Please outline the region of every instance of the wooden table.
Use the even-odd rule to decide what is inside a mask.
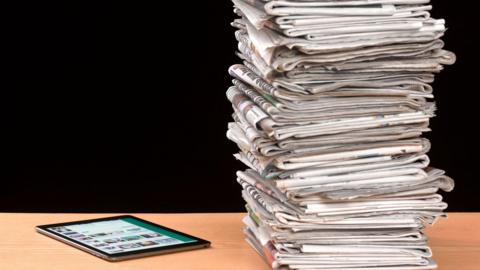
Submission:
[[[245,215],[241,213],[197,214],[136,214],[136,216],[210,240],[212,244],[212,248],[112,263],[108,262],[37,233],[34,230],[35,225],[70,221],[108,216],[108,214],[25,214],[5,213],[0,215],[0,270],[46,270],[94,270],[99,269],[103,270],[116,269],[127,270],[160,269],[164,270],[175,269],[252,269],[257,270],[270,269],[256,253],[248,245],[243,239],[241,218]],[[480,270],[480,213],[451,213],[448,219],[440,220],[434,227],[429,229],[430,243],[434,252],[434,258],[439,265],[439,270]]]

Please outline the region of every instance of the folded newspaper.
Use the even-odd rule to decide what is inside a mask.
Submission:
[[[435,112],[431,83],[444,66],[455,63],[455,54],[443,49],[444,20],[431,18],[429,0],[232,0],[237,18],[232,23],[238,43],[237,54],[243,63],[234,65],[228,69],[233,81],[226,94],[233,107],[233,120],[228,126],[227,137],[238,145],[240,151],[234,156],[249,168],[236,174],[242,188],[248,214],[244,219],[246,240],[273,269],[318,269],[327,270],[350,269],[355,270],[370,269],[399,270],[436,268],[423,229],[445,215],[446,205],[438,191],[451,191],[455,183],[442,170],[430,167],[427,154],[431,143],[421,135],[429,130],[429,121]]]

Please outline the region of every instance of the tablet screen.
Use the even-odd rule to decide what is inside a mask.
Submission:
[[[187,243],[197,242],[198,240],[153,225],[131,217],[121,217],[117,219],[98,221],[94,221],[86,223],[74,224],[67,224],[46,228],[65,237],[110,254],[127,252],[155,248],[182,244]]]

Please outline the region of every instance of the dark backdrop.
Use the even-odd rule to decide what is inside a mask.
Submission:
[[[232,157],[236,147],[225,138],[226,125],[230,118],[231,108],[224,95],[230,80],[227,74],[228,66],[239,61],[233,56],[236,46],[229,23],[233,17],[230,1],[178,1],[178,6],[166,6],[163,0],[157,4],[106,2],[100,5],[68,2],[68,6],[64,3],[40,3],[24,5],[22,18],[14,25],[20,41],[15,57],[21,71],[17,73],[12,108],[6,115],[14,125],[5,129],[13,137],[5,142],[12,150],[13,174],[3,179],[0,200],[0,211],[85,212],[153,212],[243,211],[243,204],[235,178],[235,171],[243,166]],[[434,145],[430,154],[434,166],[445,169],[457,182],[454,192],[445,196],[451,211],[479,211],[480,205],[477,194],[480,186],[475,171],[478,167],[477,109],[475,71],[478,58],[474,40],[478,31],[473,11],[453,1],[433,1],[435,17],[446,18],[449,29],[445,38],[447,49],[453,50],[458,56],[457,64],[449,67],[437,77],[434,87],[439,110],[438,115],[432,122],[433,133],[427,135]]]

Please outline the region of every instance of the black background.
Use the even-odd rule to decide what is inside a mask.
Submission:
[[[224,94],[229,85],[228,66],[239,61],[234,55],[236,47],[230,22],[233,17],[231,3],[227,1],[179,1],[177,6],[167,6],[164,0],[154,4],[110,2],[93,5],[68,1],[68,3],[48,3],[24,4],[21,17],[14,26],[20,40],[14,60],[20,68],[15,80],[14,99],[7,114],[7,132],[13,136],[5,142],[12,148],[13,174],[3,180],[0,199],[0,211],[57,212],[178,212],[243,211],[243,202],[235,178],[235,170],[245,167],[232,157],[237,147],[225,138],[226,125],[230,119],[231,107]],[[433,145],[430,154],[433,166],[445,169],[456,181],[456,189],[445,197],[451,211],[479,211],[480,205],[477,194],[480,186],[475,172],[478,167],[478,108],[476,75],[478,56],[474,40],[478,30],[473,11],[461,3],[434,0],[433,16],[447,19],[446,48],[454,51],[458,58],[456,65],[447,67],[436,79],[434,86],[438,108],[437,116],[432,122],[433,133],[427,134]]]

